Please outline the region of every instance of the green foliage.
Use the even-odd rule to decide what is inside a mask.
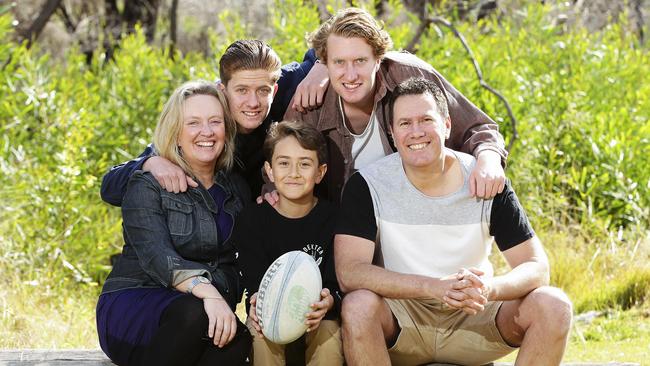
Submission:
[[[574,321],[573,328],[563,362],[589,361],[590,364],[602,364],[635,362],[642,365],[646,365],[650,352],[650,310],[646,306],[625,311],[609,310],[601,312],[594,318],[587,321],[581,320]],[[512,353],[499,362],[514,362],[516,358],[516,353]]]
[[[281,59],[286,63],[295,60],[302,61],[302,56],[308,47],[306,38],[309,32],[315,30],[319,23],[318,13],[315,4],[306,4],[301,0],[284,0],[278,2],[270,9],[271,13],[273,27],[276,31],[274,37],[269,40],[269,44],[276,50]]]
[[[650,269],[636,269],[625,272],[616,281],[600,283],[583,293],[583,301],[575,305],[578,312],[594,309],[600,310],[614,308],[629,309],[633,307],[644,303],[650,294]]]
[[[640,82],[639,76],[650,73],[650,60],[647,51],[628,47],[631,39],[614,26],[607,29],[599,36],[592,36],[581,30],[565,33],[560,29],[545,23],[543,7],[531,7],[519,26],[511,29],[511,24],[482,23],[482,28],[460,23],[459,29],[467,38],[483,70],[485,79],[508,98],[519,121],[517,126],[520,136],[511,153],[508,172],[537,226],[569,225],[577,224],[590,234],[603,235],[608,231],[640,224],[646,227],[650,217],[650,172],[646,167],[645,158],[650,152],[650,85]],[[442,38],[432,28],[420,43],[418,55],[430,62],[470,99],[500,123],[506,139],[511,139],[511,127],[504,106],[493,95],[479,87],[472,66],[460,44],[451,33],[444,30]]]
[[[212,32],[210,36],[211,47],[214,51],[214,58],[218,58],[234,40],[241,39],[254,38],[248,33],[250,33],[245,24],[242,24],[241,19],[234,14],[229,10],[225,10],[219,14],[219,21],[225,24],[229,24],[228,31],[230,36],[226,37],[218,36]],[[218,64],[216,66],[215,70],[218,70]]]
[[[538,234],[544,239],[552,266],[551,271],[551,283],[563,289],[570,294],[576,313],[580,313],[591,310],[601,310],[614,308],[627,309],[640,305],[648,301],[650,294],[650,238],[634,240],[627,238],[614,236],[598,243],[590,243],[584,239],[569,236],[564,232],[543,232]]]
[[[627,313],[616,311],[608,311],[601,317],[597,318],[588,326],[582,332],[584,339],[588,341],[621,341],[635,338],[640,333],[644,333],[650,336],[650,325],[647,321],[643,321],[635,326],[621,326],[620,322],[631,319],[627,319],[634,311]],[[640,313],[641,317],[647,318],[649,314]]]
[[[650,85],[642,79],[650,73],[648,50],[631,47],[634,42],[615,25],[594,36],[580,30],[567,32],[546,22],[547,9],[532,4],[519,19],[483,23],[478,27],[467,23],[457,25],[470,44],[482,68],[486,81],[507,96],[517,117],[520,136],[509,156],[507,173],[548,251],[552,264],[552,283],[567,290],[579,311],[617,307],[627,309],[648,300],[650,281],[648,242],[650,170],[646,167],[650,149]],[[162,104],[178,84],[194,78],[216,79],[218,55],[235,39],[254,37],[237,16],[224,10],[219,19],[229,25],[227,35],[209,35],[213,56],[175,54],[173,61],[167,51],[150,47],[139,32],[122,40],[113,60],[105,60],[98,51],[89,66],[79,50],[70,50],[64,63],[54,63],[36,47],[29,49],[4,37],[0,42],[0,130],[0,199],[4,204],[0,216],[0,287],[0,313],[17,315],[21,306],[43,307],[75,317],[67,306],[90,306],[110,268],[107,258],[121,249],[120,211],[101,202],[99,195],[100,179],[110,166],[135,156],[149,143]],[[513,138],[504,105],[479,85],[470,61],[460,43],[449,30],[432,27],[421,38],[418,55],[436,67],[452,84],[499,123],[507,140]],[[318,14],[311,2],[279,0],[271,13],[275,37],[268,40],[285,62],[302,59],[305,49],[305,34],[318,26]],[[418,21],[406,13],[400,0],[389,1],[392,10],[385,22],[397,49],[405,47],[414,33]],[[27,316],[12,322],[2,322],[2,329],[33,335],[40,324],[29,325]],[[79,287],[80,301],[46,307],[57,295],[75,296]],[[11,17],[0,14],[0,34],[11,33]],[[28,335],[13,343],[0,342],[0,346],[35,346]],[[84,309],[85,329],[92,329],[92,310]],[[12,290],[26,285],[34,291]]]
[[[193,56],[173,62],[164,51],[148,47],[141,33],[125,38],[115,56],[115,61],[106,62],[99,54],[95,55],[93,64],[87,65],[82,54],[76,50],[71,50],[64,64],[50,63],[46,55],[40,57],[38,49],[30,49],[4,41],[0,47],[0,55],[4,57],[11,49],[11,57],[1,75],[3,82],[0,87],[4,97],[0,105],[0,121],[4,136],[0,143],[0,164],[4,173],[0,179],[3,188],[0,194],[4,208],[0,214],[3,269],[8,267],[19,276],[50,286],[58,286],[69,282],[95,284],[107,274],[107,257],[120,249],[119,212],[100,202],[98,193],[101,175],[112,165],[137,153],[148,143],[162,103],[181,80],[208,75],[211,68],[205,61]],[[3,34],[10,30],[7,16],[0,18]]]

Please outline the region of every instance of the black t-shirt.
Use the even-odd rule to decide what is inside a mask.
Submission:
[[[263,165],[265,160],[262,147],[269,127],[271,122],[268,118],[250,134],[245,134],[237,133],[235,140],[235,155],[234,170],[240,174],[248,184],[251,190],[251,196],[254,201],[260,195],[262,187],[264,183],[262,172]]]
[[[360,173],[354,173],[348,181],[343,192],[341,208],[336,230],[336,234],[345,234],[360,237],[374,242],[377,234],[377,227],[372,198],[367,182]],[[514,191],[511,187],[510,182],[506,182],[503,192],[496,195],[493,199],[491,210],[489,228],[490,235],[494,236],[496,243],[500,250],[504,251],[532,238],[535,234],[523,209]]]
[[[320,269],[324,287],[329,289],[337,304],[340,292],[335,274],[333,252],[333,239],[337,213],[335,207],[327,201],[319,200],[315,207],[304,217],[296,219],[287,218],[278,213],[275,209],[266,202],[259,205],[255,204],[247,206],[237,218],[232,240],[239,253],[238,258],[243,284],[249,296],[258,291],[259,284],[265,272],[272,262],[283,254],[295,250],[300,250],[312,255],[318,264]],[[336,318],[338,313],[336,305],[324,318],[329,319]],[[249,306],[247,298],[247,310]]]

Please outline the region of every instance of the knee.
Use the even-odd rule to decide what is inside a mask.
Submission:
[[[237,334],[233,340],[228,344],[228,352],[233,360],[239,360],[243,361],[247,358],[251,351],[253,339],[247,331],[239,330]],[[240,364],[238,363],[232,363],[235,364]]]
[[[207,329],[208,323],[208,319],[204,309],[203,301],[193,296],[189,296],[178,299],[177,303],[173,303],[170,307],[171,313],[168,319],[180,330],[181,329],[188,331],[191,330],[195,330],[202,334]]]
[[[558,288],[548,286],[544,286],[534,290],[526,297],[527,303],[531,304],[534,308],[533,310],[539,321],[548,326],[550,330],[559,335],[565,336],[569,332],[571,325],[573,313],[572,304],[569,298],[563,291]]]
[[[372,322],[377,319],[376,316],[382,304],[383,298],[371,291],[362,289],[347,293],[342,302],[341,309],[341,315],[343,327],[347,327],[351,326],[357,329],[368,322]]]

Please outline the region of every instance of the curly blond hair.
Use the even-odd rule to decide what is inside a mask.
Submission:
[[[314,48],[319,59],[327,63],[327,40],[331,34],[348,38],[362,38],[372,47],[374,56],[380,59],[384,56],[387,51],[391,49],[393,45],[391,37],[384,28],[383,22],[379,21],[366,11],[359,8],[346,8],[340,10],[332,17],[321,25],[316,31],[309,35],[308,40],[312,48]]]

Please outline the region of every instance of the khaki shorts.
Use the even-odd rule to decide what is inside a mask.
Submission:
[[[502,302],[490,302],[485,306],[485,310],[475,315],[469,315],[436,300],[421,300],[385,299],[397,321],[401,329],[395,344],[388,350],[393,365],[418,365],[433,362],[448,363],[466,365],[482,365],[498,359],[510,353],[516,349],[505,342],[498,331],[496,324],[496,316]]]
[[[340,325],[338,321],[332,320],[322,320],[318,328],[315,330],[306,334],[305,345],[305,361],[307,366],[334,366],[343,365],[344,361],[342,343]],[[257,366],[284,366],[286,363],[285,350],[286,345],[281,345],[273,343],[262,337],[257,336],[255,330],[247,320],[247,324],[253,337],[253,343],[251,352],[252,356],[251,364]]]

